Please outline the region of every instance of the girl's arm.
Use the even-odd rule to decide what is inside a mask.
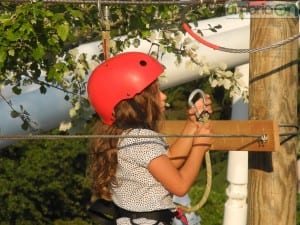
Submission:
[[[185,195],[193,184],[199,172],[205,153],[209,148],[212,142],[211,137],[200,137],[194,138],[193,145],[188,155],[184,164],[178,169],[174,166],[171,160],[166,156],[161,156],[151,161],[148,166],[148,169],[153,176],[170,192],[177,196],[181,196]],[[201,134],[210,134],[210,123],[208,122],[204,124],[199,123],[197,129],[196,133]]]
[[[168,150],[168,156],[171,161],[176,168],[180,168],[183,164],[187,158],[188,155],[191,149],[193,141],[193,138],[177,138],[173,143]],[[183,135],[194,135],[196,131],[197,128],[196,123],[190,120],[187,120],[183,129],[181,133]]]
[[[170,147],[168,151],[168,157],[169,157],[176,168],[180,168],[183,164],[187,158],[192,148],[193,140],[193,138],[190,138],[184,137],[182,138],[177,138],[173,144]],[[192,108],[188,110],[188,114],[189,116],[181,133],[183,135],[194,135],[197,129],[197,123],[195,117],[196,108]],[[206,110],[210,113],[212,113],[211,103],[212,103],[209,95],[206,95]],[[202,112],[203,108],[204,108],[202,99],[199,99],[195,104],[196,107],[199,112]]]

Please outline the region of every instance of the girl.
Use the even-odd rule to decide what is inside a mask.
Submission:
[[[96,68],[91,75],[88,82],[88,94],[90,102],[101,119],[96,126],[95,134],[117,136],[96,139],[91,147],[89,170],[92,182],[92,188],[93,194],[103,199],[113,200],[117,211],[115,224],[171,224],[173,217],[179,214],[172,200],[173,195],[183,196],[187,193],[197,176],[205,153],[211,144],[211,137],[178,138],[170,148],[159,135],[159,131],[163,123],[163,117],[166,101],[166,95],[160,91],[158,79],[164,70],[163,66],[155,59],[146,54],[137,52],[126,52],[107,60]],[[195,116],[196,108],[188,109],[188,118],[182,132],[185,135],[210,134],[210,123],[200,123],[196,121]],[[200,112],[203,108],[203,101],[199,100],[194,104]],[[206,110],[211,113],[211,101],[207,95]]]

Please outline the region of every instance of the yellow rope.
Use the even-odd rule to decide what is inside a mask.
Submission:
[[[212,167],[211,163],[210,154],[208,150],[205,154],[205,158],[207,177],[207,181],[205,190],[203,195],[199,202],[195,205],[190,207],[181,205],[178,205],[178,208],[180,208],[185,212],[187,213],[194,212],[200,209],[206,202],[210,193],[212,184]]]

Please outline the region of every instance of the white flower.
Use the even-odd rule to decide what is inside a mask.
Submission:
[[[65,71],[63,75],[64,79],[65,78],[69,76],[72,75],[73,71]]]
[[[158,38],[159,39],[163,39],[164,37],[163,38],[164,31],[160,30],[159,30],[157,39]]]
[[[71,108],[69,111],[69,114],[71,118],[75,117],[77,114],[76,109],[75,108]]]
[[[103,45],[101,44],[98,45],[99,52],[103,52]]]
[[[210,70],[209,66],[206,64],[205,63],[202,67],[203,73],[205,75],[209,75],[211,73]]]
[[[243,88],[247,87],[249,85],[245,85],[247,84],[241,79],[237,79],[236,81],[238,86],[242,87]]]
[[[180,42],[182,41],[183,37],[184,37],[182,32],[181,31],[177,31],[175,34],[174,39],[175,41]]]
[[[178,31],[179,32],[176,32],[174,37],[175,47],[179,49],[180,48],[181,48],[183,37],[183,33]]]
[[[189,47],[194,51],[198,50],[200,46],[198,43],[192,43]]]
[[[76,102],[74,106],[74,108],[76,111],[80,109],[81,105],[80,102]]]
[[[231,86],[232,85],[230,80],[228,79],[223,79],[223,85],[226,90],[229,90]]]
[[[87,54],[84,53],[80,54],[78,60],[80,61],[84,61],[86,57],[86,55]]]
[[[239,72],[234,72],[234,77],[235,79],[239,79],[243,77],[245,75],[243,73]]]
[[[164,38],[169,39],[171,39],[172,35],[172,33],[167,31],[162,32],[164,33]]]
[[[226,71],[225,73],[224,71],[224,76],[228,78],[232,77],[233,75],[234,74],[230,71]]]
[[[186,45],[191,44],[189,43],[193,42],[193,38],[192,40],[190,37],[186,37],[184,40],[183,44]]]
[[[68,121],[64,121],[62,122],[61,122],[59,127],[59,131],[65,131],[69,130],[72,126],[72,123]]]
[[[109,42],[109,46],[113,51],[114,52],[117,50],[116,41],[112,39],[110,39]]]
[[[71,82],[68,80],[63,80],[63,87],[68,88],[72,87],[71,86]]]
[[[152,31],[151,32],[151,33],[149,37],[149,39],[151,43],[156,41],[159,35],[158,31],[154,30]]]
[[[227,69],[227,65],[224,63],[220,63],[219,66],[221,70],[225,71]]]
[[[93,71],[99,64],[97,61],[93,60],[89,60],[88,62],[88,66],[91,71]]]
[[[240,96],[241,91],[240,88],[236,87],[238,86],[233,86],[232,91],[231,89],[230,95],[231,97]]]
[[[220,70],[221,69],[216,69],[215,71],[215,75],[220,78],[223,77],[224,77],[224,71]]]
[[[83,81],[86,75],[86,70],[84,68],[80,67],[75,69],[76,79],[78,81]]]
[[[69,51],[70,55],[74,58],[76,58],[79,52],[77,48],[75,48],[70,50]]]
[[[213,87],[213,88],[218,86],[218,81],[215,79],[210,79],[211,87]]]

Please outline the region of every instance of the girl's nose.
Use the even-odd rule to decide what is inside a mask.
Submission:
[[[160,92],[160,99],[164,101],[168,98],[167,97],[161,90]]]

